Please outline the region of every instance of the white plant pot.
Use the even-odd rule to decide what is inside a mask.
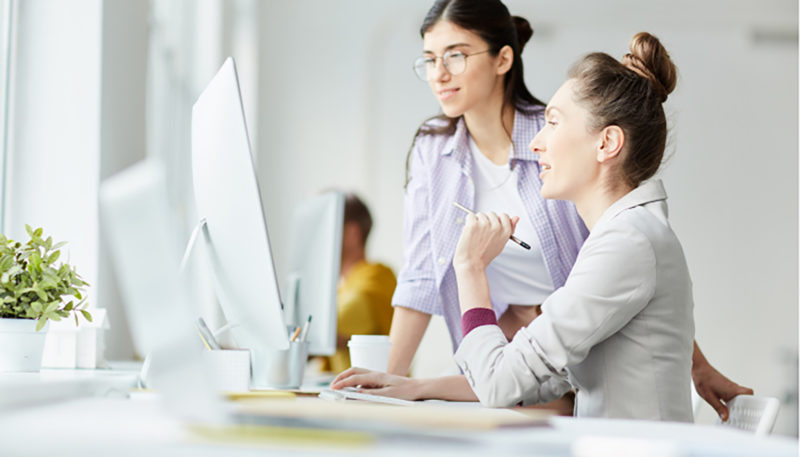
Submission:
[[[33,319],[14,319],[0,318],[0,372],[40,372],[46,334],[49,326],[49,322],[39,332],[35,331],[37,320]]]

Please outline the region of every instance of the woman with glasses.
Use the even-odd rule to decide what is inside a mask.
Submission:
[[[693,421],[690,393],[690,371],[694,332],[691,281],[681,245],[668,223],[665,190],[659,180],[649,181],[661,164],[668,132],[662,104],[675,87],[678,72],[658,38],[643,32],[633,37],[622,63],[604,53],[589,54],[570,70],[568,79],[555,94],[545,110],[546,123],[529,145],[538,158],[541,197],[572,201],[590,231],[565,284],[544,301],[542,314],[520,330],[510,343],[497,323],[490,291],[493,286],[485,269],[507,247],[522,219],[489,212],[468,216],[455,250],[453,265],[457,280],[464,337],[455,357],[465,376],[441,384],[352,369],[335,380],[333,388],[356,385],[389,390],[395,386],[405,386],[412,397],[476,397],[486,406],[505,407],[524,402],[541,402],[560,394],[567,379],[577,388],[576,416]]]
[[[467,215],[453,203],[478,212],[506,213],[520,217],[514,236],[530,245],[530,250],[510,242],[486,268],[491,303],[502,332],[508,340],[541,313],[541,303],[564,284],[588,232],[572,202],[542,199],[539,156],[526,145],[545,125],[544,104],[530,93],[524,82],[521,49],[534,32],[524,18],[512,17],[500,0],[437,0],[422,22],[423,54],[413,63],[417,76],[428,83],[444,113],[425,122],[416,133],[407,162],[408,178],[405,197],[404,258],[393,300],[395,308],[390,335],[392,342],[388,372],[405,376],[432,314],[444,315],[455,351],[462,341],[461,316],[453,257]],[[715,371],[695,345],[693,374],[700,394],[723,414],[728,414],[720,399],[727,400],[740,393],[750,393]],[[552,388],[565,390],[566,383]]]

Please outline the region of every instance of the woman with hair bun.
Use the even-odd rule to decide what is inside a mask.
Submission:
[[[563,285],[589,232],[571,202],[541,198],[541,167],[537,153],[528,149],[527,144],[545,125],[544,104],[531,94],[524,82],[521,50],[533,33],[527,20],[511,15],[500,0],[437,0],[427,14],[419,31],[423,39],[423,55],[413,64],[418,77],[427,82],[440,104],[443,114],[427,120],[417,131],[408,157],[404,228],[404,258],[392,304],[395,308],[390,335],[392,342],[388,373],[405,376],[432,314],[444,315],[455,351],[463,339],[456,274],[453,264],[457,241],[466,219],[454,202],[478,212],[508,213],[520,217],[515,229],[516,236],[532,245],[530,251],[510,242],[485,268],[491,304],[505,338],[509,339],[541,313],[541,303]],[[715,371],[696,348],[694,370],[699,392],[726,415],[719,398],[726,400],[736,394],[749,392]],[[465,387],[466,398],[474,398],[462,375],[449,378]],[[562,380],[552,391],[566,392],[570,385]]]

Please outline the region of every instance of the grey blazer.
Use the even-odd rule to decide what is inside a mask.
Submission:
[[[563,394],[570,385],[577,390],[575,416],[692,421],[690,374],[694,335],[692,284],[682,249],[667,220],[666,193],[659,179],[641,185],[616,202],[603,213],[588,237],[564,286],[554,292],[543,304],[543,313],[508,343],[497,325],[486,325],[475,328],[464,339],[455,357],[480,401],[487,406],[509,406],[521,402],[544,402]]]

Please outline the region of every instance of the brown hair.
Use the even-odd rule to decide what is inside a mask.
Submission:
[[[344,223],[356,223],[360,229],[362,242],[365,245],[373,223],[369,210],[363,201],[356,195],[352,193],[345,194],[344,217]]]
[[[592,120],[591,129],[598,130],[611,125],[617,125],[624,131],[626,140],[622,154],[621,174],[627,185],[635,188],[639,183],[652,177],[660,166],[666,145],[667,127],[663,104],[675,87],[677,80],[677,70],[665,48],[655,36],[641,31],[630,40],[630,52],[624,56],[621,62],[604,53],[590,53],[571,68],[567,77],[576,79],[575,90],[576,100],[589,110]]]
[[[523,75],[522,49],[534,33],[528,21],[522,17],[511,16],[506,6],[499,0],[436,0],[423,21],[420,31],[422,38],[435,25],[444,20],[479,35],[488,45],[491,56],[496,56],[503,47],[507,45],[513,49],[513,61],[511,69],[505,74],[503,107],[512,106],[517,110],[530,114],[539,107],[544,107],[544,103],[532,95],[525,83]],[[450,118],[443,114],[426,119],[416,132],[406,159],[406,183],[409,178],[408,173],[411,154],[417,137],[424,135],[452,134],[455,130],[459,118]],[[431,123],[435,119],[443,121]],[[512,132],[507,132],[510,138]]]

